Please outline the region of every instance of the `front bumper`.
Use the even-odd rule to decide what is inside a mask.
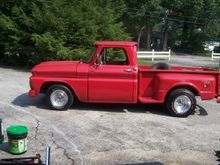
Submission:
[[[28,94],[30,97],[34,97],[37,96],[36,91],[34,90],[30,90]]]

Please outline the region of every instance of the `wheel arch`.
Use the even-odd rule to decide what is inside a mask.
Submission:
[[[65,82],[53,81],[47,81],[43,83],[40,89],[40,93],[46,93],[47,89],[48,89],[53,85],[58,84],[59,85],[63,85],[70,89],[70,90],[75,97],[76,95],[77,100],[78,98],[73,88],[69,85],[67,85],[69,84]]]
[[[197,88],[191,85],[178,85],[173,87],[172,87],[167,93],[165,97],[165,102],[167,99],[167,98],[170,94],[172,92],[177,89],[186,89],[190,91],[196,96],[200,96],[200,94]]]

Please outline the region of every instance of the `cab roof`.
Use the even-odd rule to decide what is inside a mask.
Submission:
[[[136,42],[128,41],[97,41],[99,42],[95,42],[95,45],[110,46],[134,46],[138,44]]]

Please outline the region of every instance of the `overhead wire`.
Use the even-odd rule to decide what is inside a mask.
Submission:
[[[153,11],[154,12],[151,12],[144,15],[155,18],[168,19],[166,20],[180,22],[184,23],[184,22],[192,24],[200,25],[204,25],[211,20],[213,21],[217,21],[219,19],[215,18],[201,18],[193,16],[185,16],[174,14],[166,14],[161,12],[157,12]],[[132,8],[128,8],[128,13],[130,9],[131,13],[133,11],[131,10],[138,12],[136,11],[140,11],[142,9]],[[179,18],[189,18],[192,20],[181,19]],[[163,15],[165,16],[160,16]],[[201,22],[198,22],[199,21]],[[204,23],[201,23],[202,22]]]

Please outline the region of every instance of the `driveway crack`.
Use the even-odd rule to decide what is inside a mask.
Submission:
[[[38,133],[40,124],[40,121],[36,118],[34,118],[36,121],[35,134],[34,139],[37,140]]]
[[[56,149],[62,149],[63,151],[64,156],[69,160],[71,161],[71,165],[74,165],[75,163],[74,159],[71,158],[67,152],[67,150],[59,145],[54,139],[54,136],[52,131],[51,136],[51,138],[53,143],[56,147]]]

